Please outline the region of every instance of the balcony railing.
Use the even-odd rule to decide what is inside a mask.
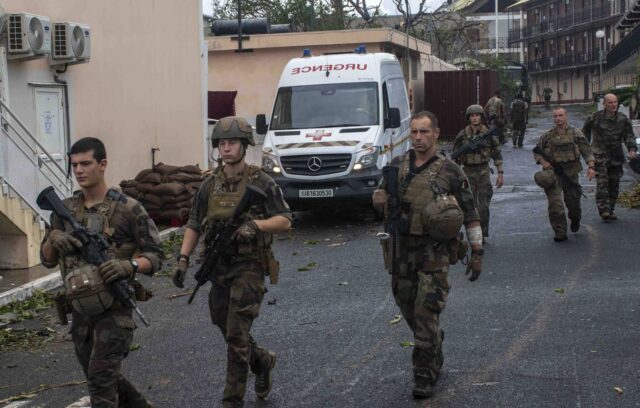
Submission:
[[[599,62],[599,49],[592,49],[594,50],[572,53],[568,53],[555,56],[535,59],[527,62],[528,68],[530,72],[534,72],[550,70],[587,65],[591,65]]]
[[[523,39],[554,32],[560,30],[577,26],[583,24],[595,22],[613,17],[617,17],[622,14],[614,8],[612,4],[605,4],[597,7],[581,9],[564,16],[557,15],[551,16],[548,20],[535,24],[531,24],[526,27],[519,29],[513,29],[509,30],[509,42],[515,42]]]
[[[606,55],[607,62],[607,69],[611,69],[625,61],[638,53],[640,49],[640,26],[638,26],[630,33],[621,39],[619,43]]]
[[[496,49],[496,38],[494,37],[492,38],[483,38],[477,41],[476,45],[478,49]],[[508,37],[498,37],[498,48],[508,48],[509,44]]]

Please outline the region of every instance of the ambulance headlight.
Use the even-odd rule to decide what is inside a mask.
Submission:
[[[369,149],[360,153],[362,154],[354,166],[353,170],[360,170],[369,167],[373,166],[376,164],[378,157],[378,149],[373,150]]]
[[[263,170],[269,173],[281,173],[281,170],[277,163],[277,160],[275,156],[271,155],[272,154],[263,153],[262,164],[262,166]]]

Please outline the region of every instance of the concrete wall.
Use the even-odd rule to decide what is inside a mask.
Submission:
[[[47,16],[53,21],[70,21],[88,24],[91,28],[91,59],[89,63],[70,66],[61,78],[69,82],[71,143],[84,136],[97,136],[105,142],[110,162],[107,174],[109,184],[117,184],[120,180],[134,177],[141,169],[151,166],[151,147],[159,147],[155,160],[175,164],[199,164],[205,168],[205,108],[206,54],[203,50],[203,41],[201,0],[121,0],[99,1],[73,0],[0,0],[6,12],[27,12]],[[29,127],[34,127],[33,90],[27,82],[53,82],[53,74],[46,59],[9,64],[10,104]]]

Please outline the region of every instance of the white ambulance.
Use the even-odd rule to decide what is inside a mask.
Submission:
[[[271,118],[268,127],[265,115],[257,115],[256,122],[258,133],[266,134],[263,147],[263,169],[270,174],[282,189],[286,200],[293,209],[301,209],[346,202],[371,203],[371,195],[381,179],[381,169],[395,157],[406,152],[410,146],[409,128],[410,112],[405,81],[401,67],[395,56],[384,53],[367,54],[361,45],[354,53],[304,57],[292,59],[286,66],[281,76]]]

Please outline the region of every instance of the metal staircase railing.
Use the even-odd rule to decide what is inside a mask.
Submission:
[[[17,183],[12,177],[13,171],[4,171],[4,166],[0,166],[0,176],[27,205],[44,219],[48,219],[48,212],[40,210],[36,204],[37,192],[49,185],[53,186],[57,193],[64,198],[72,194],[73,188],[73,181],[67,177],[66,172],[55,159],[4,102],[0,99],[0,133],[9,144],[3,143],[2,150],[9,149],[13,152],[19,152],[24,159],[19,163],[30,163],[35,185],[26,187],[16,185],[26,183]],[[8,157],[9,160],[21,160],[15,157]],[[16,177],[19,173],[23,177],[22,171],[16,171]],[[13,170],[11,163],[6,164]],[[31,187],[31,192],[28,187]]]

